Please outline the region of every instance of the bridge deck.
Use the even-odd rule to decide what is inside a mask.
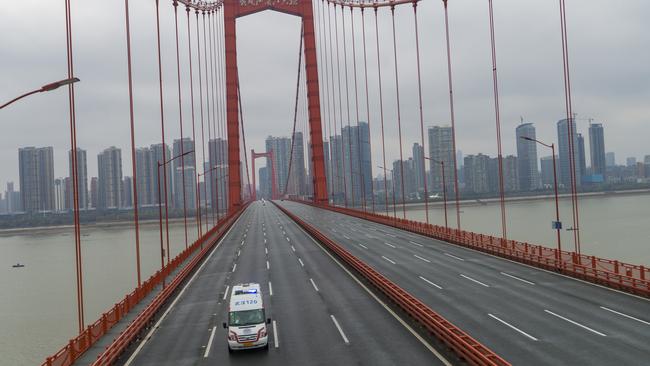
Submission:
[[[591,365],[638,364],[650,359],[650,301],[584,282],[414,234],[401,230],[334,212],[293,202],[286,201],[278,203],[320,230],[359,258],[367,263],[513,364],[528,365]]]
[[[151,334],[128,358],[132,365],[205,365],[209,364],[312,365],[441,365],[446,364],[433,351],[375,299],[305,233],[274,206],[257,202],[251,205],[211,254]],[[221,326],[227,311],[228,289],[234,284],[248,281],[261,283],[269,315],[275,322],[269,329],[270,349],[231,354],[227,352],[226,332]],[[336,328],[334,317],[341,329]]]

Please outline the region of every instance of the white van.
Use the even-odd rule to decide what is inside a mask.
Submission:
[[[230,298],[228,317],[228,322],[223,322],[223,327],[228,330],[228,345],[229,351],[245,349],[262,348],[268,349],[268,333],[267,324],[270,324],[271,319],[265,319],[265,310],[259,283],[248,283],[233,286]]]

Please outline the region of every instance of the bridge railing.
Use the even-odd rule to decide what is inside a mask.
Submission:
[[[46,359],[42,366],[70,366],[85,352],[100,339],[114,326],[146,297],[183,263],[212,238],[215,234],[222,235],[243,211],[244,205],[241,210],[230,214],[222,219],[216,226],[211,229],[180,253],[163,268],[157,271],[148,279],[117,303],[97,320],[86,328],[83,332],[73,339],[56,353]],[[179,272],[174,280],[180,277]],[[199,259],[200,255],[197,255],[195,259]],[[173,284],[171,282],[167,288]]]
[[[507,240],[489,235],[481,234],[463,230],[451,229],[436,225],[387,216],[385,215],[336,206],[315,204],[307,201],[296,201],[303,203],[409,231],[513,260],[530,265],[542,268],[639,295],[650,297],[650,268],[642,265],[635,265],[614,260],[600,258],[595,256],[579,255],[573,252],[563,251],[543,246],[512,240]]]

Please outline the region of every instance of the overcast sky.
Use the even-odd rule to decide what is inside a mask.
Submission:
[[[587,136],[588,117],[604,124],[606,151],[615,151],[619,164],[627,157],[650,155],[650,33],[647,26],[650,4],[647,0],[567,0],[574,108],[579,115],[578,130]],[[514,130],[521,118],[536,125],[539,138],[550,142],[556,139],[556,121],[564,117],[564,105],[558,0],[495,0],[495,15],[504,153],[515,153]],[[76,76],[82,80],[77,89],[78,145],[88,151],[89,177],[97,175],[96,154],[112,144],[123,149],[123,175],[131,175],[124,13],[123,2],[96,0],[72,1]],[[263,151],[265,136],[291,134],[300,25],[299,18],[272,12],[264,12],[237,20],[238,57],[248,148]],[[456,102],[458,147],[465,155],[480,152],[495,155],[496,150],[487,0],[449,0]],[[22,0],[20,6],[7,0],[0,1],[0,102],[66,76],[65,23],[63,1]],[[67,93],[63,90],[32,96],[0,112],[0,185],[9,180],[18,181],[18,148],[25,146],[55,146],[55,176],[66,176],[69,144]],[[136,146],[146,146],[160,141],[154,1],[131,1],[136,133]],[[423,0],[418,8],[420,31],[425,126],[449,124],[442,1]],[[410,156],[412,143],[420,140],[412,6],[401,6],[396,9],[398,59],[405,158]],[[388,160],[399,157],[397,134],[395,86],[391,26],[388,9],[381,9],[379,24]],[[174,33],[171,1],[162,1],[161,13],[165,91],[165,107],[168,141],[179,136]],[[375,165],[379,164],[379,121],[374,20],[366,15],[369,60],[370,117]],[[181,18],[182,79],[188,80],[185,12]],[[191,131],[188,84],[183,83],[185,135]],[[362,63],[360,17],[356,16],[357,63]],[[365,121],[365,93],[360,89],[360,114]],[[350,78],[351,110],[355,116],[354,89]],[[346,10],[348,32],[347,45],[351,55],[350,20]],[[359,71],[359,84],[365,81]]]

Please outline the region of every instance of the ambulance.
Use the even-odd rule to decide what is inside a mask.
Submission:
[[[271,322],[271,319],[265,319],[265,312],[260,285],[256,283],[248,283],[233,286],[230,298],[228,313],[228,323],[224,322],[223,326],[227,331],[228,346],[229,352],[237,350],[260,348],[268,349],[268,326]]]

